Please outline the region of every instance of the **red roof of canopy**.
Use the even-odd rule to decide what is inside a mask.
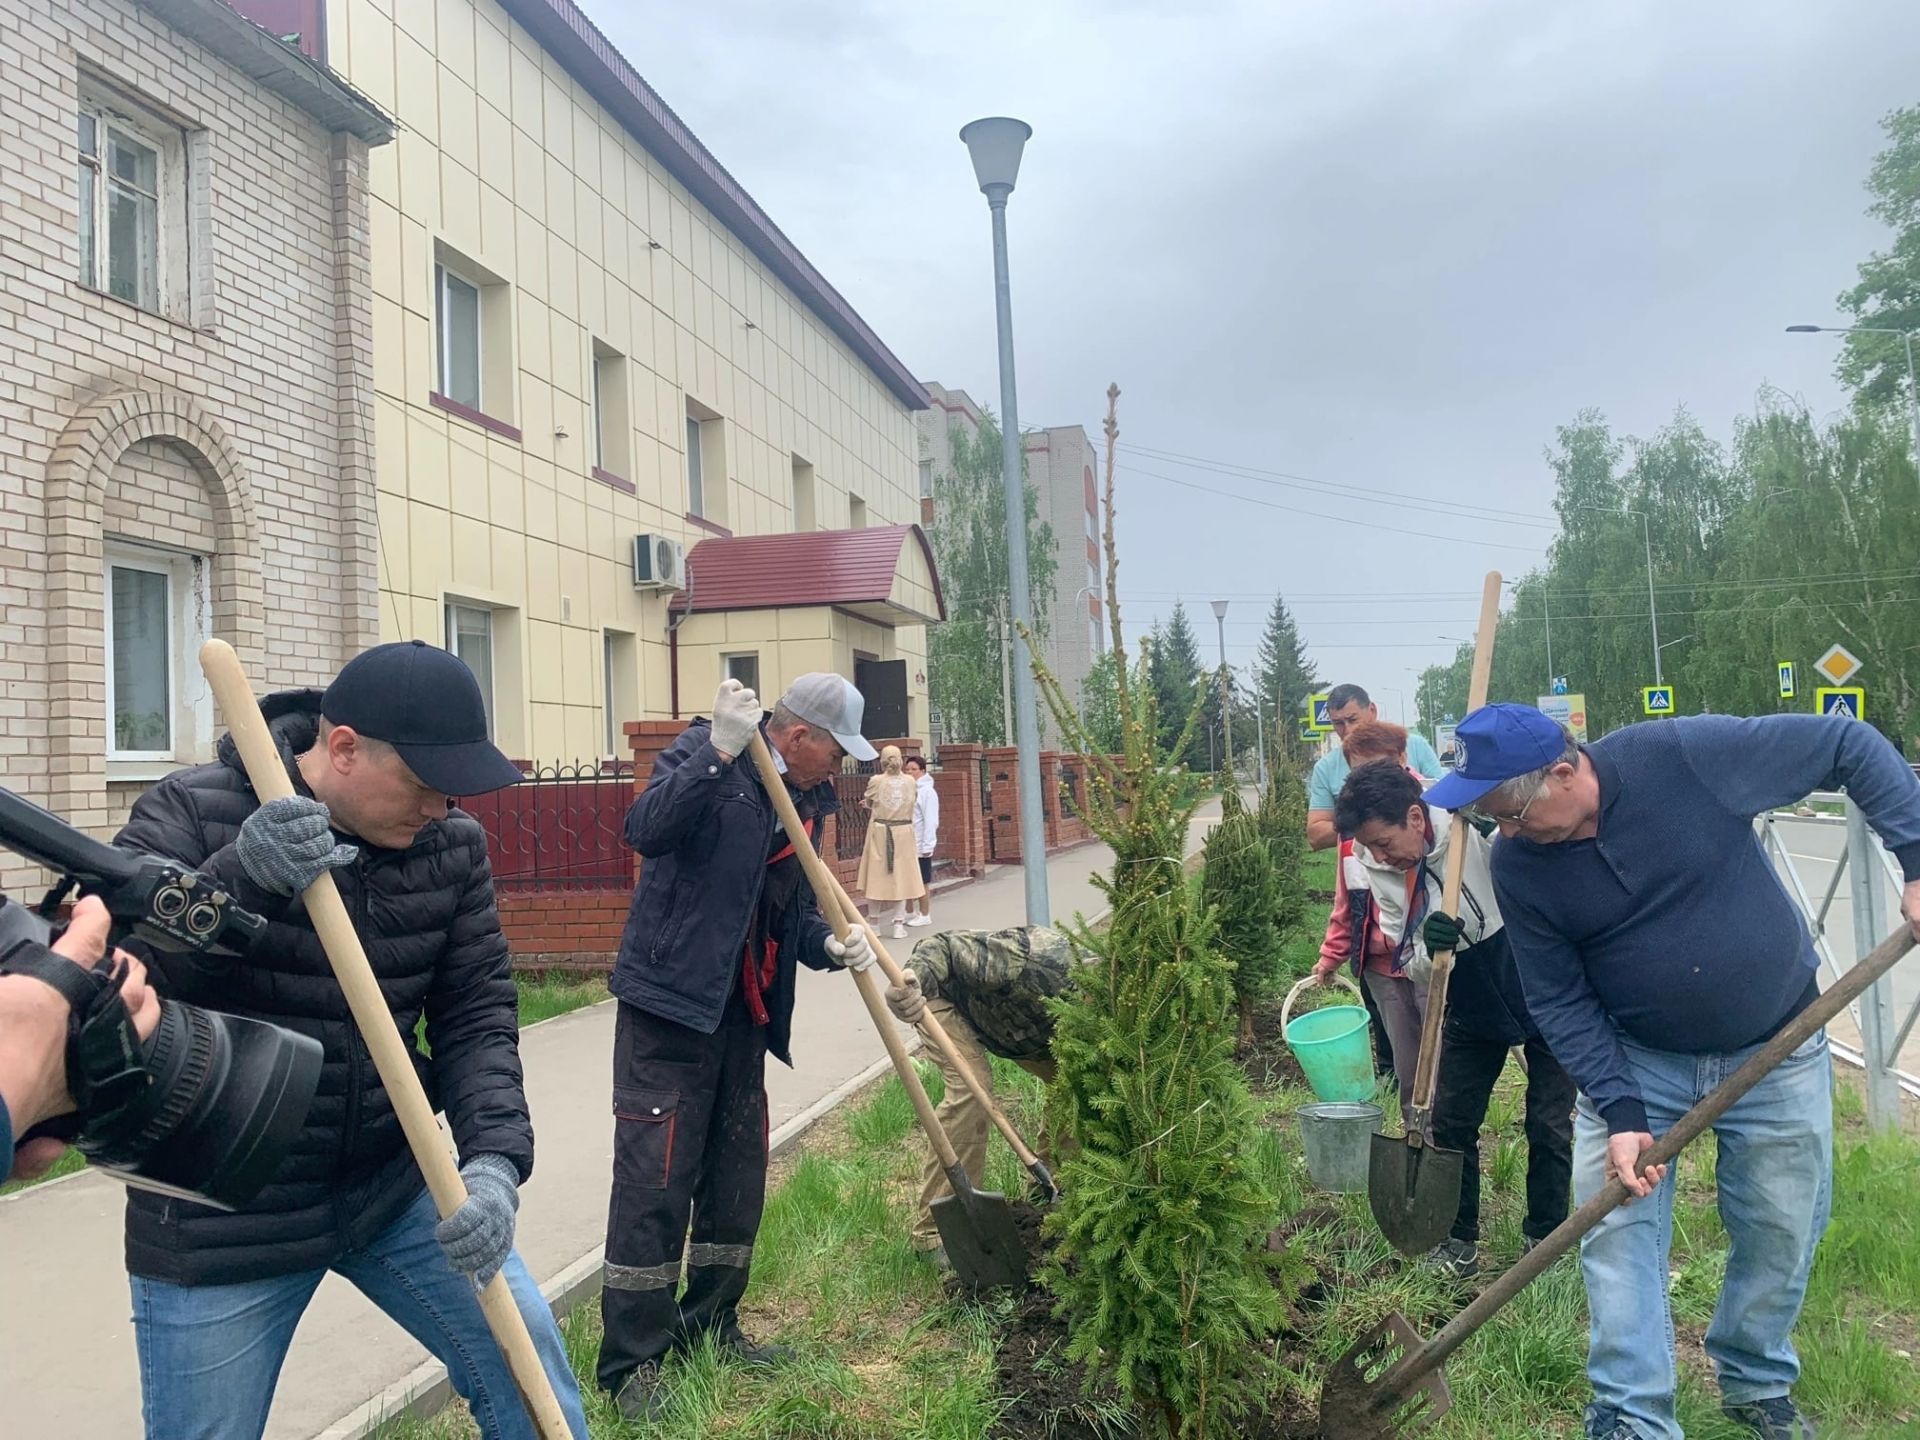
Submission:
[[[689,588],[673,597],[672,609],[700,613],[727,610],[886,604],[892,595],[903,548],[910,542],[919,547],[930,573],[939,620],[947,618],[937,567],[925,532],[916,524],[846,530],[705,538],[687,553]]]

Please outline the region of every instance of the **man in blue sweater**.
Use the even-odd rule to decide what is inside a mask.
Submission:
[[[1615,1176],[1652,1203],[1621,1206],[1585,1238],[1581,1258],[1591,1314],[1589,1440],[1679,1440],[1667,1267],[1674,1179],[1668,1166],[1635,1173],[1638,1154],[1817,996],[1816,958],[1806,927],[1752,830],[1756,815],[1820,789],[1846,789],[1899,862],[1905,882],[1903,912],[1920,935],[1920,781],[1876,730],[1852,720],[1800,715],[1683,718],[1631,726],[1584,748],[1533,707],[1498,704],[1473,712],[1458,727],[1464,762],[1425,797],[1440,807],[1470,807],[1499,824],[1492,878],[1530,1009],[1549,1045],[1576,1080],[1575,1203],[1583,1203]],[[1832,1133],[1830,1057],[1824,1032],[1806,1042],[1717,1123],[1719,1209],[1732,1241],[1721,1299],[1706,1338],[1727,1413],[1766,1440],[1809,1440],[1815,1431],[1789,1398],[1800,1368],[1790,1339],[1829,1206]]]

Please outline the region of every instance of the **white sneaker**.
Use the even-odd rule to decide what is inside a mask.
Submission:
[[[911,927],[920,927],[930,925],[930,916],[923,913],[916,913],[904,923]]]
[[[900,939],[906,938],[906,927],[904,923],[900,922],[896,922],[892,928],[891,938]]]

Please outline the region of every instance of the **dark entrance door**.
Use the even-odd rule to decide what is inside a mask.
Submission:
[[[909,716],[906,660],[887,661],[856,658],[854,680],[865,701],[863,733],[868,739],[897,739],[907,737]]]

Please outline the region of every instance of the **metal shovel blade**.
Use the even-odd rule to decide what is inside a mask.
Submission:
[[[1318,1421],[1320,1440],[1386,1440],[1419,1431],[1448,1411],[1452,1399],[1443,1373],[1437,1366],[1411,1381],[1404,1388],[1387,1384],[1393,1366],[1423,1345],[1422,1339],[1402,1315],[1395,1311],[1369,1331],[1333,1365],[1323,1383]]]
[[[1028,1255],[1006,1197],[996,1192],[984,1192],[972,1188],[963,1169],[957,1177],[949,1172],[949,1182],[955,1192],[932,1202],[931,1213],[955,1277],[969,1290],[982,1291],[1003,1287],[1025,1288],[1028,1278]]]
[[[1383,1235],[1399,1252],[1411,1256],[1424,1255],[1448,1237],[1459,1206],[1464,1162],[1463,1153],[1397,1137],[1373,1135],[1369,1158],[1369,1199],[1371,1211]]]

